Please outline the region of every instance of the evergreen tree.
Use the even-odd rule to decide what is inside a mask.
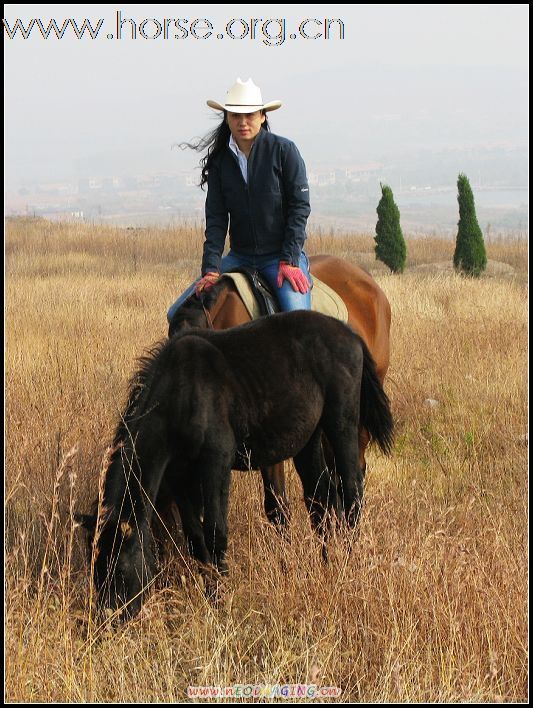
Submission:
[[[487,260],[483,236],[477,220],[473,195],[467,176],[461,173],[458,177],[458,192],[459,214],[458,231],[453,259],[454,267],[468,275],[478,277],[486,268]]]
[[[388,266],[392,272],[403,272],[406,261],[406,246],[400,225],[400,212],[394,201],[392,190],[389,186],[381,184],[382,196],[377,208],[378,220],[376,225],[375,248],[376,259],[380,260]]]

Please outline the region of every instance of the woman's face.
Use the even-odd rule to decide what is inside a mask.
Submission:
[[[227,122],[233,137],[241,149],[244,146],[248,148],[259,133],[265,120],[265,114],[261,111],[256,111],[252,113],[237,113],[227,112]]]

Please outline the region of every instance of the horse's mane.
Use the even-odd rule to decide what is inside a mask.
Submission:
[[[156,362],[170,340],[164,339],[152,345],[137,361],[137,369],[129,381],[127,402],[119,422],[113,443],[114,448],[131,435],[130,424],[142,413],[141,409],[143,392],[149,390],[154,379],[156,368]],[[227,280],[222,277],[219,282],[215,283],[208,291],[204,292],[200,298],[193,296],[186,300],[176,313],[170,326],[173,333],[178,333],[183,324],[187,323],[193,326],[207,327],[207,322],[205,316],[205,310],[209,311],[216,301],[221,291],[226,286]]]
[[[157,366],[156,364],[160,355],[167,345],[169,340],[165,339],[156,343],[137,359],[137,369],[130,379],[128,386],[128,393],[126,406],[120,418],[113,443],[114,449],[127,439],[131,434],[131,425],[142,412],[141,410],[143,393],[149,389],[154,379]]]
[[[110,480],[108,473],[114,463],[123,453],[126,446],[131,448],[130,444],[134,437],[135,421],[140,419],[144,412],[143,407],[144,393],[149,391],[157,372],[157,365],[160,356],[170,340],[164,339],[156,343],[148,349],[137,360],[137,369],[129,380],[127,401],[117,425],[112,445],[106,452],[104,463],[105,492],[102,499],[98,496],[91,506],[91,514],[96,525],[96,520],[99,514],[106,524],[112,516],[117,514],[117,510],[112,502],[108,502],[109,493],[112,498],[117,487],[117,479],[120,485],[124,480],[123,475],[115,476]]]
[[[137,428],[137,423],[146,413],[146,403],[147,397],[158,374],[159,363],[164,352],[174,338],[187,334],[191,329],[182,326],[185,322],[194,327],[207,328],[207,323],[203,309],[209,309],[215,302],[224,285],[224,281],[216,284],[200,298],[192,297],[181,306],[170,324],[171,332],[168,339],[163,339],[157,342],[145,351],[136,361],[137,367],[129,381],[128,388],[127,401],[117,425],[110,455],[106,469],[106,491],[104,499],[104,504],[107,500],[107,491],[113,487],[107,475],[113,464],[124,452],[125,446],[130,451],[125,454],[129,455],[133,449]],[[98,499],[93,506],[93,512],[96,516],[98,506]]]
[[[114,446],[123,441],[130,433],[129,424],[134,421],[139,412],[140,405],[143,392],[149,389],[153,381],[156,368],[156,362],[170,340],[164,339],[152,345],[137,361],[138,367],[129,382],[127,403],[118,426],[114,441]],[[173,318],[170,326],[173,334],[178,333],[181,327],[186,323],[203,328],[207,327],[207,321],[205,317],[205,310],[209,311],[218,299],[220,293],[227,284],[227,279],[222,278],[199,297],[192,296],[182,304]]]
[[[118,457],[123,454],[125,445],[130,448],[135,437],[136,423],[145,413],[145,394],[148,394],[157,375],[158,364],[161,356],[173,337],[186,333],[189,329],[185,324],[194,327],[206,328],[207,324],[204,309],[209,310],[214,304],[225,284],[225,279],[222,279],[200,297],[191,297],[179,308],[170,324],[169,338],[160,340],[150,347],[136,360],[137,368],[129,380],[126,404],[118,422],[113,440],[111,451],[106,467],[106,497],[107,493],[108,472]],[[92,512],[96,519],[98,509],[98,499],[93,503]]]

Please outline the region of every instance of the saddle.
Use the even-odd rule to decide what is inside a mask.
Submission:
[[[233,282],[251,318],[254,319],[280,311],[279,303],[275,294],[263,277],[255,270],[246,266],[242,266],[229,273],[224,273],[223,277],[229,277]],[[313,276],[311,295],[311,309],[348,323],[348,311],[346,305],[340,296],[324,282]]]
[[[250,310],[246,295],[243,296],[243,287],[238,278],[233,278],[234,274],[239,274],[243,276],[245,281],[249,287],[259,312],[250,313],[254,319],[258,316],[270,315],[281,311],[277,298],[268,283],[260,273],[252,268],[245,266],[239,266],[230,273],[222,274],[226,277],[230,277],[236,285],[240,295],[248,310]]]

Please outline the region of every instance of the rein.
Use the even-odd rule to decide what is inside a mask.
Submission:
[[[209,312],[202,301],[202,305],[203,311],[205,315],[208,327],[210,329],[214,330],[214,326]]]
[[[213,321],[216,318],[225,302],[225,297],[220,297],[226,290],[221,288],[219,292],[217,292],[215,300],[211,303],[211,307],[212,313],[207,309],[204,303],[203,296],[201,299],[202,308],[207,322],[208,329],[214,330],[215,329]]]

